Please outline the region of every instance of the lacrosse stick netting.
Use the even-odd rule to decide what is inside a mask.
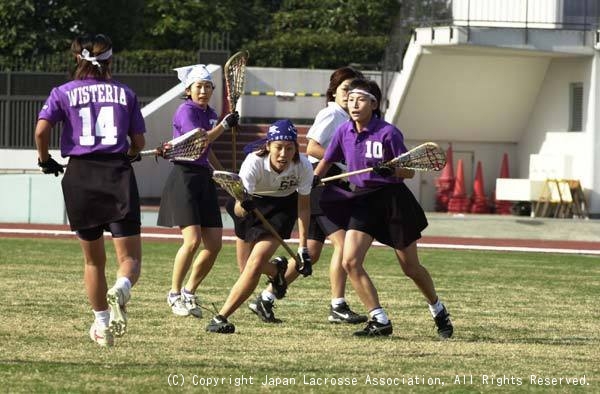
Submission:
[[[224,67],[225,81],[227,93],[227,98],[230,110],[232,112],[236,110],[237,102],[242,95],[244,90],[246,64],[249,56],[248,51],[239,51],[229,58]],[[237,127],[232,128],[232,167],[235,172],[237,169],[237,140],[236,142]]]
[[[229,195],[233,197],[239,201],[244,201],[250,197],[246,190],[240,177],[236,174],[231,172],[225,171],[213,171],[213,178],[217,184],[226,191]]]
[[[444,151],[434,142],[426,142],[391,160],[385,164],[395,167],[399,167],[416,170],[435,171],[439,171],[443,169],[446,164],[446,156]]]
[[[170,141],[155,149],[140,152],[140,156],[160,156],[166,159],[184,161],[193,161],[199,158],[201,154],[205,151],[208,145],[208,141],[205,130],[197,128]]]

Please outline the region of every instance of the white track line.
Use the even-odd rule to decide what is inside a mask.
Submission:
[[[452,244],[433,243],[417,243],[420,248],[447,249],[471,250],[494,251],[532,252],[545,253],[574,254],[593,255],[600,255],[600,250],[578,249],[556,248],[522,247],[481,245]],[[42,235],[51,236],[75,236],[73,231],[65,230],[24,229],[6,229],[0,228],[0,234]],[[170,234],[162,233],[142,232],[142,238],[155,239],[182,239],[181,234]],[[236,241],[236,236],[223,236],[223,241]],[[296,245],[299,241],[296,237],[285,241]],[[386,246],[377,242],[373,242],[373,246]],[[105,235],[110,235],[110,233],[105,233]],[[330,243],[327,239],[326,243]]]

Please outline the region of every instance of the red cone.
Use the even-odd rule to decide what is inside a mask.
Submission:
[[[512,209],[513,203],[509,201],[499,200],[495,200],[495,194],[494,192],[495,212],[498,214],[512,214]],[[504,153],[501,166],[500,174],[499,178],[509,178],[508,154]]]
[[[499,177],[502,178],[510,178],[509,173],[508,158],[508,154],[506,153],[504,153],[502,161],[500,175]]]
[[[457,170],[452,197],[459,197],[464,196],[466,195],[465,191],[464,180],[463,159],[459,159],[457,163]]]
[[[466,213],[470,211],[470,207],[471,203],[465,192],[464,179],[463,163],[462,159],[458,159],[457,166],[456,179],[454,185],[454,189],[452,195],[449,200],[448,205],[448,212],[457,213]]]
[[[485,194],[482,170],[482,165],[480,161],[478,161],[476,170],[476,174],[473,186],[473,194],[471,200],[472,200],[471,213],[490,213],[490,208],[488,204],[487,198]]]
[[[448,202],[453,191],[455,180],[454,176],[453,161],[452,146],[450,143],[446,155],[446,166],[442,170],[441,174],[436,180],[436,211],[441,212],[447,212],[448,208]]]

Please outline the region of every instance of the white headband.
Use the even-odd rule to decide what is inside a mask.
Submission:
[[[352,94],[353,93],[365,95],[369,97],[371,99],[376,102],[378,101],[376,97],[374,95],[367,91],[362,89],[356,88],[349,91],[348,94]]]
[[[83,49],[80,55],[77,55],[79,59],[85,60],[90,62],[95,66],[101,69],[101,66],[98,60],[106,60],[112,57],[112,49],[108,49],[108,50],[94,57],[90,56],[90,52],[86,49]]]

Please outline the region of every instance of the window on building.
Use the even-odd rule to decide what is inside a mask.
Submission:
[[[570,114],[569,131],[574,132],[579,132],[583,130],[583,83],[578,82],[570,84]]]

